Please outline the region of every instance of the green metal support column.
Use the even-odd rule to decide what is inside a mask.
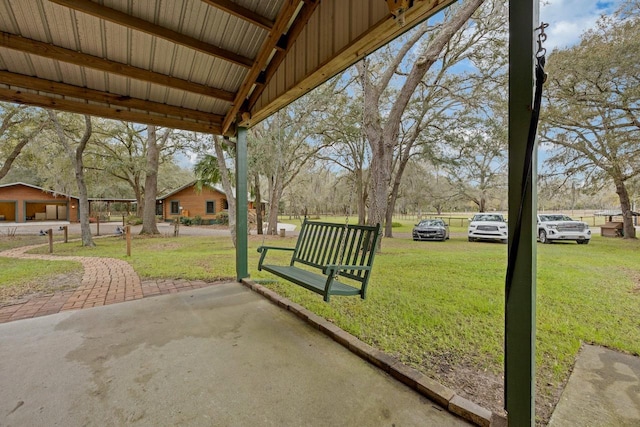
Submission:
[[[240,281],[244,278],[249,277],[248,268],[248,198],[247,175],[247,129],[240,126],[237,130],[236,153],[236,164],[235,166],[236,178],[236,266],[237,280]]]
[[[510,267],[513,271],[512,287],[507,287],[505,318],[505,404],[509,426],[535,426],[535,355],[536,253],[535,216],[537,208],[536,190],[537,186],[537,166],[535,148],[529,182],[523,194],[523,171],[526,167],[525,156],[529,127],[532,114],[536,36],[535,28],[539,26],[539,0],[510,0],[509,5],[509,167],[509,250],[513,249],[516,221],[523,200],[522,223],[517,258]]]

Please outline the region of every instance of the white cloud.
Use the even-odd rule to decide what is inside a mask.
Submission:
[[[622,0],[550,0],[546,4],[542,4],[540,10],[540,21],[551,24],[547,30],[548,37],[545,46],[549,52],[554,48],[564,48],[575,44],[579,42],[581,34],[587,29],[592,28],[599,17],[604,14],[608,14],[614,11],[620,4]]]

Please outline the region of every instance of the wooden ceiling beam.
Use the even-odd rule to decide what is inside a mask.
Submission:
[[[263,73],[261,74],[262,80],[259,85],[255,88],[250,97],[248,103],[248,108],[252,109],[269,82],[275,74],[278,68],[284,60],[288,52],[306,26],[321,0],[305,0],[301,9],[286,35],[280,38],[278,42],[279,47]]]
[[[0,100],[2,101],[25,104],[75,113],[102,117],[110,119],[140,123],[206,133],[220,134],[221,130],[220,126],[211,123],[195,122],[168,117],[157,116],[149,114],[118,109],[59,98],[25,92],[19,90],[0,88]]]
[[[207,122],[220,126],[224,116],[170,105],[116,94],[103,92],[54,81],[4,71],[0,71],[0,82],[8,85],[85,100],[86,101],[117,106],[168,115],[189,120]]]
[[[201,0],[216,8],[220,9],[252,24],[260,27],[270,32],[275,23],[271,20],[263,16],[241,6],[229,0]]]
[[[297,11],[300,4],[300,0],[287,0],[284,3],[273,27],[263,42],[260,50],[253,67],[249,71],[244,80],[232,104],[231,108],[227,113],[222,126],[223,134],[226,134],[234,121],[241,108],[258,77],[265,67],[273,51],[281,37],[286,31],[289,23],[291,19]]]
[[[234,93],[162,74],[124,64],[45,43],[4,32],[0,32],[0,46],[3,47],[60,61],[94,69],[168,87],[173,88],[232,102],[237,97]]]
[[[136,30],[143,32],[152,36],[161,38],[176,44],[208,54],[244,67],[249,68],[253,65],[253,59],[235,53],[201,41],[189,36],[185,35],[116,10],[111,8],[106,7],[88,0],[48,0],[54,3],[84,13]]]

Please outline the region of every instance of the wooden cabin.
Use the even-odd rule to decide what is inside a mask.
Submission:
[[[172,221],[179,217],[188,217],[192,218],[199,216],[205,224],[217,220],[219,213],[228,209],[227,197],[223,190],[214,186],[204,185],[201,191],[197,190],[195,180],[157,199],[157,214],[162,216],[163,221]]]

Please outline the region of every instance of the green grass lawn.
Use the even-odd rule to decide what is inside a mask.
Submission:
[[[6,288],[10,286],[18,286],[23,283],[44,280],[51,275],[60,274],[76,271],[80,271],[82,268],[81,264],[73,261],[58,262],[52,261],[28,260],[6,258],[0,257],[0,288]]]
[[[350,333],[430,375],[459,391],[460,384],[449,374],[456,370],[479,373],[478,379],[489,376],[501,381],[503,366],[504,282],[508,245],[493,243],[469,243],[463,232],[446,242],[413,242],[408,236],[382,240],[382,251],[376,258],[367,300],[334,296],[329,304],[322,302],[320,296],[286,282],[269,282],[266,286],[332,321]],[[636,355],[640,354],[640,242],[594,237],[590,245],[578,245],[574,243],[538,244],[537,323],[537,381],[540,406],[552,406],[568,376],[581,342],[595,343]],[[120,238],[99,239],[96,248],[82,248],[76,244],[56,245],[54,253],[61,255],[107,256],[128,260],[143,278],[164,277],[213,280],[235,277],[234,250],[228,237],[143,238],[135,236],[131,258],[125,257],[125,242]],[[270,275],[256,270],[258,256],[256,249],[263,239],[252,235],[249,240],[249,259],[251,276],[255,279],[276,279]],[[478,396],[467,390],[472,399],[495,410],[495,402],[482,400],[483,387],[478,387]],[[269,237],[268,244],[294,246],[295,238]],[[286,262],[288,255],[282,254],[279,262]],[[0,281],[7,280],[2,271]],[[410,232],[410,221],[404,232]]]
[[[57,290],[67,289],[74,285],[62,279],[51,285],[52,278],[58,276],[65,276],[72,273],[79,274],[82,272],[82,266],[79,262],[67,261],[60,262],[52,261],[28,260],[6,258],[0,257],[0,305],[9,304],[26,294],[48,293]]]

